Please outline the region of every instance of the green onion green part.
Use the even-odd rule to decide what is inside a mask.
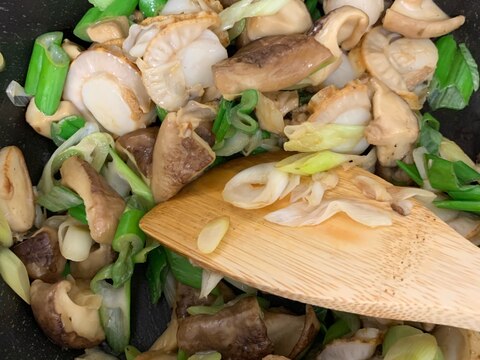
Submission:
[[[114,0],[88,0],[91,4],[100,10],[103,11],[109,6],[110,6],[113,1]]]
[[[156,304],[160,298],[162,293],[165,282],[166,277],[169,269],[168,267],[167,258],[164,249],[161,247],[157,247],[150,252],[147,257],[147,264],[146,277],[150,294],[150,299],[152,304]]]
[[[168,111],[158,106],[157,105],[156,110],[157,116],[161,122],[163,121],[168,114]]]
[[[43,62],[45,61],[45,54],[50,45],[55,44],[59,46],[61,45],[63,37],[63,32],[50,32],[39,36],[35,41],[33,48],[32,54],[30,60],[25,83],[25,92],[30,95],[35,95],[37,90],[39,80],[42,69]]]
[[[145,17],[151,17],[158,16],[166,4],[168,0],[140,0],[139,3],[139,8],[142,13]]]
[[[440,124],[430,113],[426,113],[420,120],[420,124],[419,145],[425,147],[430,154],[437,155],[439,151],[440,145],[443,139],[443,135],[439,132]]]
[[[121,217],[112,243],[112,248],[119,253],[118,257],[112,267],[112,274],[113,286],[116,288],[120,287],[130,279],[134,270],[134,256],[145,246],[146,234],[139,228],[139,223],[145,212],[141,210],[129,208],[127,205],[127,208]]]
[[[321,3],[317,0],[306,0],[305,3],[306,6],[311,16],[313,21],[315,21],[319,19],[322,15],[322,12],[320,11]]]
[[[402,161],[397,160],[397,166],[405,172],[418,186],[422,187],[424,183],[424,182],[415,164],[407,164]]]
[[[82,18],[77,24],[73,32],[79,38],[85,41],[91,41],[87,33],[87,29],[91,26],[108,19],[120,16],[130,16],[135,10],[138,4],[138,0],[113,0],[103,11],[99,8],[95,7],[90,8],[85,14]]]
[[[86,121],[81,117],[75,115],[64,118],[58,122],[53,122],[51,125],[51,136],[54,143],[58,146],[62,144],[74,134],[81,128],[85,125]]]
[[[88,225],[88,223],[85,206],[83,203],[79,205],[68,209],[68,214],[72,217],[80,222],[85,225]]]
[[[129,346],[126,346],[124,351],[126,359],[127,360],[134,360],[137,356],[141,354],[141,352],[135,347],[131,345],[127,345]]]
[[[99,310],[100,318],[106,337],[107,342],[112,349],[117,353],[122,353],[127,345],[128,347],[130,340],[130,313],[131,291],[131,281],[129,280],[120,287],[116,288],[108,282],[112,279],[112,264],[99,271],[96,276],[92,279],[90,285],[93,292],[102,296],[102,304]]]
[[[168,264],[176,280],[186,285],[199,289],[201,288],[202,278],[202,269],[197,267],[193,266],[188,259],[168,249],[164,249],[167,258]]]
[[[30,304],[30,283],[28,274],[25,266],[21,260],[8,248],[0,247],[0,275],[8,286],[27,303]]]

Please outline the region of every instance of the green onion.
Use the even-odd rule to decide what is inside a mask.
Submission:
[[[470,53],[465,44],[457,45],[452,35],[448,35],[439,39],[436,43],[439,55],[439,59],[433,79],[430,85],[428,100],[430,107],[434,110],[442,108],[456,109],[459,110],[464,108],[468,105],[470,98],[474,91],[478,90],[479,84],[479,76],[477,64]]]
[[[202,269],[197,267],[193,266],[188,259],[168,249],[165,249],[165,252],[169,266],[176,280],[184,284],[194,288],[200,289],[202,281]]]
[[[248,134],[253,135],[257,130],[259,126],[257,121],[250,116],[256,106],[258,102],[258,92],[255,90],[245,90],[242,94],[240,103],[234,107],[230,111],[230,121],[232,126]]]
[[[355,333],[360,327],[360,320],[358,316],[354,314],[336,311],[332,311],[333,314],[336,320],[327,330],[323,343],[325,345],[336,339],[340,338],[346,335]]]
[[[42,69],[43,62],[45,61],[45,53],[49,47],[53,44],[60,46],[62,42],[63,34],[62,32],[50,32],[42,35],[36,38],[30,60],[25,83],[25,92],[30,95],[35,95],[37,91],[38,83],[40,79],[40,76]]]
[[[110,6],[113,1],[114,0],[88,0],[91,4],[100,10],[103,11],[109,6]]]
[[[424,183],[424,182],[415,164],[407,164],[402,161],[397,160],[397,166],[405,172],[418,186],[422,187]]]
[[[0,247],[4,247],[8,248],[12,246],[13,244],[13,239],[11,230],[7,220],[3,212],[1,210],[0,213]]]
[[[131,345],[127,345],[129,346],[126,346],[124,351],[126,359],[127,360],[134,360],[137,356],[141,354],[141,352],[135,347]]]
[[[58,146],[62,144],[74,134],[81,128],[85,125],[85,120],[81,117],[75,115],[69,116],[64,118],[58,122],[52,122],[51,127],[51,136],[54,143]]]
[[[213,124],[212,131],[216,137],[216,143],[223,141],[231,125],[230,118],[225,114],[229,113],[232,107],[232,103],[222,98],[219,107],[217,115],[215,120]]]
[[[471,212],[480,213],[480,201],[469,201],[449,200],[444,200],[440,201],[435,201],[433,202],[437,207],[442,208],[454,210],[464,211]]]
[[[149,253],[160,246],[160,243],[154,239],[151,238],[147,236],[145,247],[137,253],[134,257],[134,263],[137,264],[142,263],[146,263],[147,261],[147,257]]]
[[[157,105],[156,110],[157,115],[161,122],[163,121],[168,114],[168,111],[158,106]]]
[[[127,205],[127,208],[120,218],[119,222],[112,244],[112,248],[119,253],[118,257],[112,268],[112,278],[114,287],[118,287],[122,285],[131,278],[134,268],[134,256],[144,247],[146,236],[144,232],[140,229],[139,224],[140,220],[145,213],[144,211],[130,208]]]
[[[164,7],[167,2],[167,0],[140,0],[139,3],[139,8],[142,13],[145,17],[151,17],[158,16]]]
[[[433,155],[426,155],[428,165],[427,170],[428,178],[432,187],[435,189],[448,192],[451,191],[461,191],[463,186],[475,181],[480,180],[480,173],[470,167],[461,161],[451,162]]]
[[[40,111],[47,115],[53,115],[57,110],[60,102],[70,63],[70,58],[60,45],[55,44],[51,44],[45,52],[35,97],[35,104]]]
[[[215,351],[209,351],[211,352],[197,353],[189,357],[188,360],[221,360],[222,357],[220,353]]]
[[[125,347],[129,345],[130,337],[130,313],[131,291],[131,281],[129,280],[122,285],[124,286],[116,288],[108,282],[112,279],[112,265],[108,265],[97,273],[90,283],[91,288],[94,293],[103,296],[102,304],[99,310],[100,318],[106,337],[107,342],[112,349],[117,353],[123,352]]]
[[[225,307],[224,305],[210,306],[203,306],[199,305],[201,306],[191,306],[187,308],[187,312],[191,315],[214,315],[224,308]]]
[[[156,304],[160,298],[162,293],[168,271],[168,265],[166,255],[164,249],[161,247],[157,247],[148,254],[147,264],[146,277],[148,284],[150,295],[150,299],[152,304]]]
[[[188,360],[188,355],[185,350],[179,349],[177,355],[177,360]]]
[[[0,247],[0,275],[8,286],[27,303],[30,304],[30,284],[28,274],[25,266],[19,258],[8,248]]]
[[[430,154],[437,155],[439,151],[440,145],[443,139],[442,135],[439,131],[440,125],[437,119],[435,119],[430,113],[425,113],[420,121],[420,125],[419,146],[425,147]]]
[[[313,21],[315,21],[319,19],[322,15],[322,14],[319,8],[321,5],[318,0],[306,0],[305,3],[306,6],[311,16]]]
[[[83,200],[73,191],[63,186],[59,185],[54,185],[48,193],[39,195],[37,199],[37,203],[52,212],[59,212],[64,211],[77,206],[83,204]]]
[[[418,334],[404,337],[395,342],[386,354],[383,360],[410,360],[414,359],[419,360],[435,360],[438,350],[437,342],[434,336],[429,334]]]
[[[398,326],[393,326],[389,328],[385,335],[384,340],[382,346],[382,355],[385,356],[393,345],[399,340],[405,337],[424,333],[418,329],[411,326],[405,325],[396,325]]]
[[[462,188],[462,190],[448,192],[448,194],[451,198],[455,200],[474,201],[480,201],[480,186],[476,185],[471,185],[473,186],[466,186]]]
[[[327,151],[323,151],[312,153],[303,153],[290,156],[282,160],[276,164],[276,168],[282,171],[294,174],[303,175],[305,176],[314,174],[320,172],[329,170],[346,162],[353,162],[356,160],[361,158],[361,156],[341,154],[326,150]]]
[[[155,204],[152,192],[150,188],[118,155],[113,148],[110,148],[109,152],[116,170],[121,178],[122,178],[130,185],[133,194],[137,196],[141,200],[143,207],[144,205],[145,210],[150,210]]]
[[[80,222],[85,225],[88,225],[88,221],[87,219],[85,206],[83,203],[79,205],[68,209],[68,214],[72,217]]]
[[[96,24],[104,20],[120,16],[130,16],[135,10],[138,4],[138,0],[113,0],[104,11],[96,7],[93,7],[89,9],[76,26],[73,32],[79,38],[85,41],[91,41],[87,33],[87,29],[91,26]]]
[[[233,26],[232,28],[227,30],[229,36],[229,40],[232,41],[242,34],[241,33],[244,31],[246,24],[246,19],[240,19],[242,20],[236,22]]]

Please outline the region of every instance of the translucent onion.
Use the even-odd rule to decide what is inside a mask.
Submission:
[[[249,295],[256,295],[258,291],[258,290],[248,285],[242,283],[238,281],[231,278],[225,277],[224,280],[238,289]]]
[[[439,149],[439,153],[440,157],[446,160],[454,162],[457,161],[462,161],[471,167],[475,169],[475,164],[465,152],[454,142],[444,137],[440,144]]]
[[[389,328],[384,337],[384,340],[382,346],[382,355],[384,356],[388,353],[390,349],[395,343],[401,339],[409,336],[418,335],[423,333],[422,331],[414,327],[407,325],[396,325],[398,326],[393,326]]]
[[[262,132],[259,128],[255,134],[251,136],[249,142],[246,146],[242,152],[244,156],[248,156],[256,149],[262,145]]]
[[[434,336],[429,334],[420,334],[416,335],[408,336],[399,340],[390,348],[385,357],[384,360],[409,360],[413,359],[420,360],[436,360],[438,348],[436,340]]]
[[[0,247],[0,275],[12,290],[30,305],[30,284],[28,274],[25,266],[22,262],[10,249],[6,248]]]
[[[289,174],[289,181],[287,185],[282,194],[281,194],[279,199],[282,199],[290,194],[293,190],[299,186],[301,181],[301,177],[299,175]]]
[[[221,148],[217,150],[214,148],[215,152],[217,156],[230,156],[243,150],[250,142],[250,136],[245,133],[241,131],[237,131],[232,137],[225,140],[224,144]]]
[[[164,287],[164,292],[165,298],[168,304],[171,308],[175,305],[176,301],[176,281],[171,271],[169,271],[166,277]]]
[[[6,90],[6,93],[8,97],[14,106],[21,107],[25,107],[29,104],[30,100],[32,97],[26,93],[24,89],[19,83],[15,81],[11,81]]]
[[[215,272],[204,269],[203,268],[202,275],[202,283],[199,297],[202,298],[206,298],[213,290],[223,278],[223,275]]]
[[[101,171],[102,176],[106,179],[107,183],[122,197],[125,198],[130,192],[131,188],[127,181],[122,178],[118,172],[113,162],[110,162],[104,166]]]
[[[60,251],[64,258],[78,262],[86,260],[90,253],[90,249],[93,243],[88,226],[83,225],[73,219],[69,218],[59,226],[58,233]]]
[[[411,187],[393,187],[387,190],[392,196],[395,201],[400,201],[409,199],[413,197],[417,198],[419,200],[423,203],[431,203],[437,196],[436,194],[430,191],[423,189]]]
[[[275,163],[266,163],[253,166],[240,172],[236,175],[226,184],[222,194],[224,200],[238,207],[246,209],[258,209],[269,205],[278,200],[289,183],[289,175],[275,168]]]
[[[348,215],[351,219],[357,222],[370,227],[387,226],[392,224],[391,216],[387,211],[361,201],[352,199],[343,199],[339,200],[332,200],[324,201],[317,207],[313,209],[307,202],[298,202],[290,205],[285,208],[270,213],[265,216],[266,220],[280,225],[293,227],[317,225],[327,220],[339,212],[343,212]]]
[[[315,207],[319,205],[323,198],[324,194],[326,190],[322,184],[322,183],[318,181],[311,180],[306,183],[301,184],[293,191],[291,195],[290,202],[305,201],[311,206]]]

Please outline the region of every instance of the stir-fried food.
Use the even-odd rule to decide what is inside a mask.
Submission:
[[[25,117],[34,130],[57,145],[37,185],[33,187],[21,150],[13,146],[0,149],[0,275],[30,306],[43,333],[61,347],[86,349],[84,359],[113,358],[124,352],[127,359],[281,359],[360,360],[378,359],[467,360],[480,356],[480,337],[476,332],[428,324],[372,318],[307,305],[301,308],[287,301],[278,307],[277,299],[215,272],[204,270],[146,236],[138,222],[156,203],[168,201],[194,180],[217,165],[236,157],[280,150],[291,152],[281,161],[256,165],[233,176],[222,191],[224,201],[242,209],[258,209],[282,200],[285,206],[267,214],[265,220],[285,227],[315,226],[342,212],[365,227],[391,226],[395,216],[408,216],[415,205],[413,196],[473,243],[480,244],[480,174],[478,166],[454,142],[441,136],[439,122],[423,107],[463,109],[480,85],[477,65],[465,44],[458,44],[450,33],[464,24],[465,16],[448,17],[432,0],[395,0],[387,9],[383,0],[324,0],[323,5],[313,0],[89,0],[93,5],[73,30],[85,47],[55,31],[36,37],[24,88],[14,81],[6,91],[15,105],[28,105]],[[156,303],[163,294],[173,310],[169,326],[150,349],[136,349],[130,345],[131,281],[137,264],[146,262],[151,300]],[[340,181],[332,168],[360,166],[394,183],[385,186],[363,175],[353,180],[364,200],[324,197]],[[232,225],[226,216],[213,219],[198,236],[197,244],[201,253],[222,256],[217,247]],[[105,341],[112,356],[93,348]],[[179,226],[190,226],[179,219]]]

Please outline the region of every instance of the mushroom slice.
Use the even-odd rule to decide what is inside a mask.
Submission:
[[[213,315],[197,315],[188,317],[179,322],[179,326],[177,334],[178,343],[178,347],[184,350],[188,353],[196,353],[202,351],[208,351],[214,349],[222,354],[222,358],[227,359],[260,359],[273,352],[273,346],[271,341],[267,335],[267,330],[262,317],[262,311],[255,297],[247,297],[240,300],[234,304],[226,307]]]
[[[32,283],[30,291],[31,299],[31,305],[34,317],[45,334],[56,344],[62,347],[78,349],[90,348],[99,344],[105,339],[105,335],[101,325],[98,311],[101,305],[101,297],[96,295],[88,288],[88,284],[81,287],[71,276],[66,279],[53,284],[44,283],[42,280],[36,280]]]
[[[152,174],[153,149],[155,144],[155,140],[158,134],[159,128],[155,126],[136,130],[120,137],[116,141],[115,146],[117,151],[121,154],[125,155],[137,170],[140,174],[145,182],[149,185]]]
[[[92,239],[101,244],[111,244],[120,217],[125,207],[125,202],[108,184],[104,178],[96,172],[94,168],[87,162],[77,157],[71,157],[64,161],[60,170],[63,185],[68,187],[75,191],[83,200],[85,205],[88,223]]]
[[[299,34],[264,37],[257,40],[240,49],[235,55],[214,65],[213,69],[215,84],[222,94],[238,94],[247,89],[255,89],[262,92],[278,91],[292,86],[329,63],[332,59],[330,51],[319,43],[311,36]]]
[[[27,108],[26,115],[25,115],[27,123],[38,133],[41,135],[51,139],[51,127],[52,123],[57,122],[69,116],[76,115],[80,115],[80,113],[73,104],[72,102],[68,101],[61,101],[57,110],[53,115],[48,116],[41,112],[37,107],[35,103],[35,98],[32,98]]]
[[[120,39],[126,38],[129,32],[129,22],[127,16],[117,16],[119,17],[109,18],[104,21],[94,24],[87,28],[86,32],[91,41],[101,43],[106,42],[111,40]]]
[[[352,338],[335,340],[326,346],[322,352],[317,356],[316,360],[335,360],[339,359],[358,360],[368,360],[374,355],[376,348],[381,343],[381,334],[379,330],[371,328],[369,329],[359,329]]]
[[[30,177],[22,151],[17,146],[8,146],[0,149],[0,210],[5,217],[12,231],[17,232],[23,232],[27,231],[33,226],[35,217],[35,207],[33,190]]]
[[[172,112],[167,115],[161,126],[154,146],[151,185],[152,191],[156,202],[166,201],[173,196],[185,185],[200,175],[216,158],[215,154],[208,144],[195,131],[202,121],[213,121],[216,113],[210,108],[192,101],[187,106],[176,113]]]
[[[107,265],[113,263],[117,256],[117,255],[112,249],[110,245],[104,244],[94,244],[91,249],[88,258],[85,260],[80,262],[70,261],[70,272],[72,276],[77,279],[82,279],[91,280],[95,276],[98,271]]]
[[[445,360],[465,360],[478,359],[480,356],[480,333],[473,331],[462,329],[445,326],[437,326],[433,333],[437,341],[439,347],[442,351]]]
[[[383,22],[384,28],[390,31],[398,33],[406,37],[413,38],[428,38],[439,37],[449,33],[457,29],[463,25],[465,21],[465,16],[459,16],[451,18],[446,14],[431,0],[395,0],[392,6],[386,12]]]
[[[300,85],[319,85],[332,73],[340,66],[342,59],[342,49],[346,51],[355,47],[367,30],[369,22],[369,18],[363,11],[351,6],[343,6],[329,13],[328,15],[317,20],[309,34],[314,36],[316,40],[330,50],[336,60],[333,63],[326,67],[312,74],[301,82]]]
[[[375,93],[373,99],[373,110],[374,118],[367,127],[365,131],[366,138],[369,143],[377,146],[377,152],[378,160],[381,166],[390,167],[396,167],[396,160],[402,160],[412,151],[413,147],[417,140],[419,131],[417,118],[408,105],[403,99],[389,89],[378,80],[372,80],[373,87],[375,88]]]
[[[144,128],[154,120],[151,112],[145,113],[141,110],[135,94],[127,87],[121,85],[116,77],[109,73],[102,73],[88,79],[83,84],[81,96],[85,105],[100,124],[110,133],[120,136],[140,128]]]
[[[380,80],[392,90],[406,100],[411,108],[415,110],[421,109],[427,93],[429,83],[433,76],[438,60],[438,52],[434,43],[427,39],[414,39],[402,38],[397,34],[391,33],[381,27],[377,27],[368,32],[363,41],[362,46],[362,53],[364,62],[369,73]]]
[[[274,345],[274,354],[285,356],[292,359],[296,358],[308,348],[309,348],[318,333],[320,328],[320,324],[311,306],[306,305],[306,314],[301,316],[275,312],[264,312],[264,319],[269,339],[271,339]]]
[[[46,226],[38,230],[31,236],[25,240],[13,246],[12,250],[20,259],[25,265],[30,279],[39,279],[48,282],[54,282],[60,279],[66,263],[66,259],[61,255],[58,241],[57,230],[50,227]]]
[[[93,47],[81,53],[71,64],[67,78],[63,95],[65,99],[71,101],[87,120],[94,121],[95,117],[92,111],[103,113],[102,119],[107,125],[113,121],[108,120],[108,114],[118,108],[118,102],[128,103],[129,108],[136,111],[129,110],[132,118],[124,127],[131,129],[133,120],[138,128],[144,127],[154,119],[155,113],[149,96],[143,84],[138,68],[122,55],[121,49],[116,46],[101,46]],[[90,97],[87,105],[83,96],[90,94],[90,91],[83,91],[86,82],[95,78],[100,75],[99,83],[90,84],[90,89],[96,85],[100,85],[114,92],[117,96],[104,93],[97,95],[99,101],[93,101]],[[138,115],[139,108],[143,114],[137,119]],[[99,104],[100,100],[103,104],[103,111]],[[121,92],[123,101],[118,98]],[[116,83],[110,80],[113,76]],[[128,106],[120,104],[124,109]],[[89,105],[95,107],[90,110]]]
[[[361,10],[368,15],[369,19],[369,27],[372,27],[377,22],[384,10],[384,0],[327,0],[323,0],[323,8],[326,15],[333,11],[343,6],[351,6],[357,8]]]
[[[155,103],[168,111],[176,111],[187,103],[190,98],[198,97],[203,94],[203,89],[213,85],[212,65],[227,57],[226,49],[221,45],[217,36],[207,28],[219,25],[219,17],[214,13],[201,13],[204,15],[191,19],[171,23],[161,30],[149,43],[142,59],[137,59],[137,64],[142,72],[142,78],[149,95]]]
[[[242,44],[246,44],[257,39],[269,36],[277,35],[300,34],[306,32],[312,25],[312,20],[304,1],[300,0],[291,0],[274,15],[251,17],[246,19],[245,28],[241,35]]]

